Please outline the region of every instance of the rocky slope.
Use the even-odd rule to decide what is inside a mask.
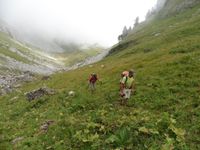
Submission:
[[[14,35],[10,32],[11,30],[9,26],[4,22],[0,20],[0,88],[2,88],[4,93],[10,92],[12,88],[16,83],[17,85],[21,82],[29,80],[33,77],[30,74],[48,75],[61,70],[68,70],[83,66],[87,64],[96,61],[95,56],[91,61],[90,57],[100,54],[103,48],[97,45],[84,47],[81,50],[80,45],[62,43],[57,41],[57,46],[61,46],[59,47],[62,48],[62,51],[46,52],[40,49],[35,46],[29,45],[16,39]],[[85,61],[86,58],[87,63]],[[102,58],[102,56],[99,57]]]
[[[193,8],[194,6],[200,3],[200,1],[198,0],[159,0],[158,2],[159,6],[163,6],[162,7],[160,7],[164,9],[159,9],[159,16],[163,18],[164,17],[166,17],[172,15],[176,15],[185,11],[185,10]]]
[[[0,87],[5,90],[1,93],[5,93],[11,91],[11,86],[14,86],[23,81],[31,80],[30,74],[50,74],[54,72],[64,68],[64,65],[60,62],[46,53],[43,53],[43,52],[33,48],[29,47],[22,43],[14,39],[9,35],[9,31],[7,30],[5,26],[1,26],[0,37]]]

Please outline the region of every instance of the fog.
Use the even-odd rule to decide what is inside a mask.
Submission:
[[[124,26],[125,25],[129,26],[133,26],[135,18],[139,16],[141,21],[144,20],[146,14],[149,9],[156,5],[156,0],[0,0],[0,19],[5,21],[13,30],[17,35],[23,39],[27,38],[30,41],[34,39],[36,43],[40,43],[40,39],[45,39],[48,41],[55,39],[61,39],[65,41],[74,41],[82,43],[98,43],[104,46],[110,46],[116,43],[118,35],[120,34]],[[41,38],[34,38],[39,37]]]
[[[164,6],[167,1],[168,0],[158,0],[156,7],[156,8],[158,11]]]

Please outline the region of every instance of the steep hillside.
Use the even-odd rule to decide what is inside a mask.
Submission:
[[[13,87],[20,84],[20,82],[32,80],[34,74],[44,75],[48,75],[61,70],[67,70],[76,68],[80,66],[85,65],[85,59],[89,59],[94,56],[98,55],[102,53],[104,48],[100,46],[96,45],[91,46],[85,45],[84,46],[76,44],[70,45],[69,43],[64,45],[64,46],[57,43],[58,46],[62,47],[62,51],[46,52],[40,49],[35,46],[29,45],[20,41],[16,40],[12,34],[8,25],[4,22],[0,20],[0,95],[3,94],[8,93],[13,90]]]
[[[12,38],[5,26],[1,28],[0,35],[0,95],[8,93],[12,91],[14,86],[19,86],[20,82],[29,81],[33,80],[33,74],[43,74],[47,75],[64,68],[64,64],[60,61],[58,61],[54,58],[48,54],[41,51],[30,46],[26,46],[26,45]]]
[[[163,18],[164,17],[170,16],[172,15],[176,15],[185,11],[186,10],[193,8],[194,6],[200,3],[200,1],[198,0],[159,0],[161,4],[162,7],[161,8],[163,7],[164,8],[160,10],[158,14],[158,16]]]
[[[171,149],[196,150],[200,149],[200,118],[200,80],[199,76],[200,68],[200,4],[195,3],[195,6],[185,9],[182,12],[175,15],[169,15],[162,18],[155,18],[142,24],[136,28],[122,41],[111,49],[110,55],[100,62],[71,71],[55,74],[48,80],[39,79],[33,83],[28,83],[14,93],[0,98],[0,147],[3,149],[107,149],[160,149],[167,150]],[[118,98],[119,80],[121,71],[135,68],[136,74],[136,92],[132,97],[126,107],[119,105]],[[56,93],[53,95],[47,95],[32,101],[27,101],[24,93],[37,89],[44,86],[54,89]],[[97,85],[97,90],[93,95],[88,91],[87,82],[88,75],[96,71],[103,83]],[[76,93],[75,97],[68,96],[69,90],[74,90]],[[177,0],[177,5],[181,4],[184,0]],[[169,0],[168,6],[174,2]],[[168,8],[165,6],[161,11]]]
[[[42,50],[38,49],[33,46],[22,43],[21,42],[16,40],[11,37],[13,35],[9,35],[9,31],[4,27],[2,27],[0,33],[0,54],[1,62],[0,60],[1,67],[0,74],[4,73],[5,68],[9,73],[9,71],[14,72],[18,72],[29,71],[33,73],[44,74],[50,74],[58,70],[64,69],[65,67],[69,67],[79,62],[81,62],[88,58],[92,56],[95,56],[101,53],[104,48],[103,48],[99,46],[87,46],[86,48],[82,48],[79,45],[71,46],[69,44],[62,48],[64,50],[60,51],[56,52],[57,51],[51,52],[45,52]]]
[[[13,39],[8,35],[6,33],[0,32],[0,51],[1,63],[1,67],[6,68],[7,68],[8,72],[9,70],[24,71],[30,71],[36,73],[41,73],[46,74],[51,73],[56,70],[60,67],[60,65],[56,63],[56,60],[44,53],[35,49],[29,47]]]

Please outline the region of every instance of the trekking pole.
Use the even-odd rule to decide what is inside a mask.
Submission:
[[[88,91],[90,87],[90,83],[88,83],[86,88],[87,88]]]

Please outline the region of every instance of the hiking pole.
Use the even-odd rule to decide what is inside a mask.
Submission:
[[[88,91],[90,87],[90,83],[88,83],[86,88]]]

